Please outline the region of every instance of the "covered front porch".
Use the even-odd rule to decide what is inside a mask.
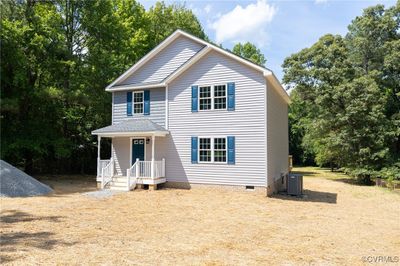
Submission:
[[[120,123],[96,130],[91,133],[98,136],[97,179],[100,188],[107,188],[128,191],[134,189],[138,185],[149,185],[150,188],[156,188],[158,184],[166,183],[165,169],[166,163],[164,154],[165,150],[164,148],[165,138],[169,132],[162,127],[148,119],[130,119]],[[111,158],[107,159],[100,158],[102,138],[111,138],[112,144]]]

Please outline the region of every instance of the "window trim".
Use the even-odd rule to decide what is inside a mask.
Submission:
[[[224,164],[222,165],[228,164],[228,141],[227,136],[197,136],[198,139],[197,148],[198,163],[201,164]],[[214,154],[214,139],[217,139],[215,138],[220,138],[225,139],[225,144],[226,160],[224,161],[215,161]],[[210,141],[211,147],[211,161],[201,161],[200,158],[200,139],[206,139],[204,138],[208,138],[212,141]]]
[[[144,114],[144,91],[142,90],[140,91],[132,91],[132,115],[137,115]],[[142,111],[141,113],[137,112],[136,114],[135,109],[135,94],[140,94],[138,93],[142,93],[142,101],[140,102],[136,102],[136,104],[142,104]]]
[[[228,109],[228,88],[227,83],[219,83],[221,84],[209,85],[200,85],[196,84],[198,87],[197,97],[198,107],[198,112],[218,111],[227,111]],[[200,109],[200,88],[203,87],[210,87],[211,93],[211,109],[203,110]],[[225,108],[217,109],[215,109],[215,96],[214,92],[215,90],[215,86],[225,86]],[[224,98],[222,97],[216,97],[219,98]]]

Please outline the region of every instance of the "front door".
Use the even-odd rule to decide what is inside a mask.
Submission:
[[[135,162],[137,158],[141,161],[144,161],[145,157],[145,139],[141,138],[139,139],[132,139],[132,160],[131,164],[133,165]]]

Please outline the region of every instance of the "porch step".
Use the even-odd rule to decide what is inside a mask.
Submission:
[[[126,186],[122,187],[116,186],[110,186],[109,188],[110,190],[121,191],[128,191],[127,187]]]
[[[127,180],[114,180],[109,183],[112,185],[118,185],[116,186],[124,184],[126,185],[127,184]]]
[[[128,191],[127,186],[127,177],[119,176],[115,176],[109,184],[108,187],[110,190],[127,191]]]

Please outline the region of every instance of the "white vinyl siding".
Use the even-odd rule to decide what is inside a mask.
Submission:
[[[128,78],[116,85],[136,84],[147,83],[151,83],[160,82],[170,75],[204,47],[204,45],[198,43],[184,36],[180,36],[180,37],[161,51],[144,65],[133,73]]]
[[[115,168],[115,174],[117,175],[121,175],[125,176],[126,175],[126,171],[130,166],[129,167],[130,151],[130,138],[128,137],[119,137],[117,138],[113,138],[112,141],[112,157],[114,158]]]
[[[166,168],[168,181],[213,184],[242,185],[265,186],[266,182],[265,109],[265,79],[262,74],[228,57],[216,52],[211,52],[200,60],[169,85],[169,126],[170,134],[167,139],[167,161]],[[191,86],[195,84],[212,84],[219,85],[235,81],[236,97],[235,111],[220,110],[213,112],[191,112]],[[215,164],[191,164],[191,136],[210,136],[224,138],[228,136],[235,136],[235,151],[236,161],[233,166],[225,163]]]
[[[113,120],[113,124],[118,123],[122,121],[127,119],[138,118],[146,118],[150,119],[154,122],[162,126],[165,126],[165,88],[155,88],[153,89],[149,89],[150,93],[150,115],[137,114],[133,113],[132,116],[127,116],[127,105],[126,101],[127,101],[126,91],[113,92],[113,116],[112,114]]]
[[[271,86],[272,86],[269,82],[267,85],[268,90],[267,99],[267,139],[268,147],[267,151],[268,153],[268,179],[269,185],[272,185],[275,180],[279,179],[282,173],[284,174],[288,173],[288,155],[289,151],[288,144],[289,137],[288,136],[288,105]]]

